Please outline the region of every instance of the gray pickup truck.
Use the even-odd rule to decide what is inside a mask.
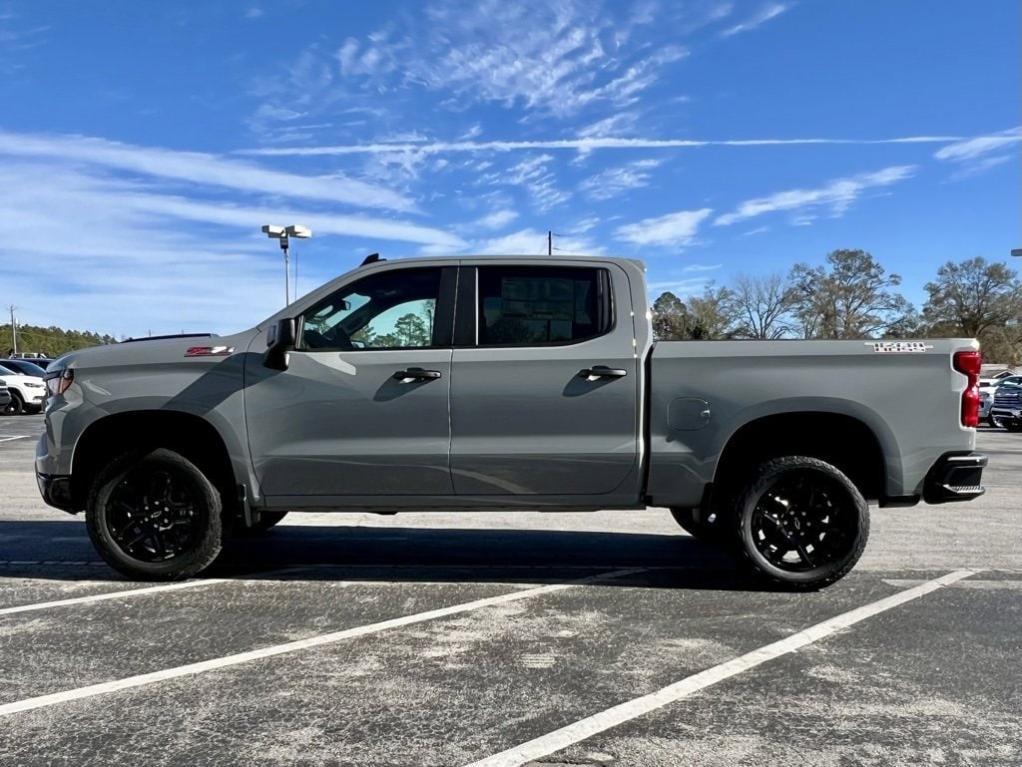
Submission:
[[[84,510],[90,537],[107,563],[133,578],[174,579],[195,575],[213,562],[230,532],[267,530],[290,511],[584,510],[668,507],[680,525],[696,537],[730,546],[756,573],[792,588],[817,588],[838,580],[856,564],[868,538],[868,501],[894,507],[978,497],[985,457],[974,452],[980,358],[975,340],[653,342],[643,264],[633,260],[595,257],[464,257],[384,261],[370,257],[359,268],[324,285],[253,328],[235,335],[143,339],[70,353],[48,367],[46,427],[35,458],[39,486],[46,503],[72,513]]]

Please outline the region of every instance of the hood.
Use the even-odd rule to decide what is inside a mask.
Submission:
[[[51,363],[47,369],[48,374],[68,369],[127,366],[154,364],[175,363],[193,359],[197,361],[221,359],[232,354],[246,351],[258,329],[252,329],[228,336],[218,336],[211,334],[191,334],[142,338],[69,352]]]

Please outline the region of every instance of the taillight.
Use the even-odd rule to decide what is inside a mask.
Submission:
[[[953,366],[955,370],[967,376],[968,380],[967,385],[962,394],[961,405],[961,422],[963,426],[974,428],[978,426],[980,418],[981,397],[978,384],[982,365],[982,357],[979,351],[957,351],[953,356]]]
[[[49,395],[54,396],[65,393],[74,381],[74,373],[72,369],[65,369],[60,374],[48,376],[46,379],[47,390]]]

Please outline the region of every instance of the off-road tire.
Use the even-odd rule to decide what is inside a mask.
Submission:
[[[787,456],[768,460],[757,467],[736,500],[733,523],[736,527],[738,550],[742,558],[755,574],[772,583],[794,590],[817,590],[838,581],[852,569],[864,551],[869,536],[869,509],[866,499],[847,476],[834,466],[819,459],[803,456]],[[847,515],[843,520],[851,529],[846,533],[847,541],[841,553],[823,565],[799,572],[783,569],[768,560],[754,542],[753,514],[758,504],[768,491],[775,487],[780,479],[796,472],[805,474],[811,483],[814,479],[832,496],[839,513]]]
[[[143,454],[132,452],[118,456],[97,473],[87,497],[85,518],[89,537],[101,557],[118,572],[136,580],[167,581],[185,579],[201,572],[215,560],[221,550],[222,540],[222,507],[220,494],[212,483],[193,463],[176,452],[162,448]],[[186,488],[193,503],[200,512],[193,541],[187,551],[161,562],[149,562],[134,557],[125,552],[115,539],[110,527],[108,505],[112,493],[132,472],[157,469],[170,473]]]

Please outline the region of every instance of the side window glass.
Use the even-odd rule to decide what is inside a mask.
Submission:
[[[439,297],[441,269],[437,268],[389,270],[366,277],[338,291],[306,312],[302,319],[302,348],[309,350],[370,350],[432,347],[434,343],[436,305]]]
[[[479,346],[530,346],[572,343],[601,335],[610,329],[609,294],[609,280],[605,270],[590,268],[554,267],[483,267],[479,268]]]

